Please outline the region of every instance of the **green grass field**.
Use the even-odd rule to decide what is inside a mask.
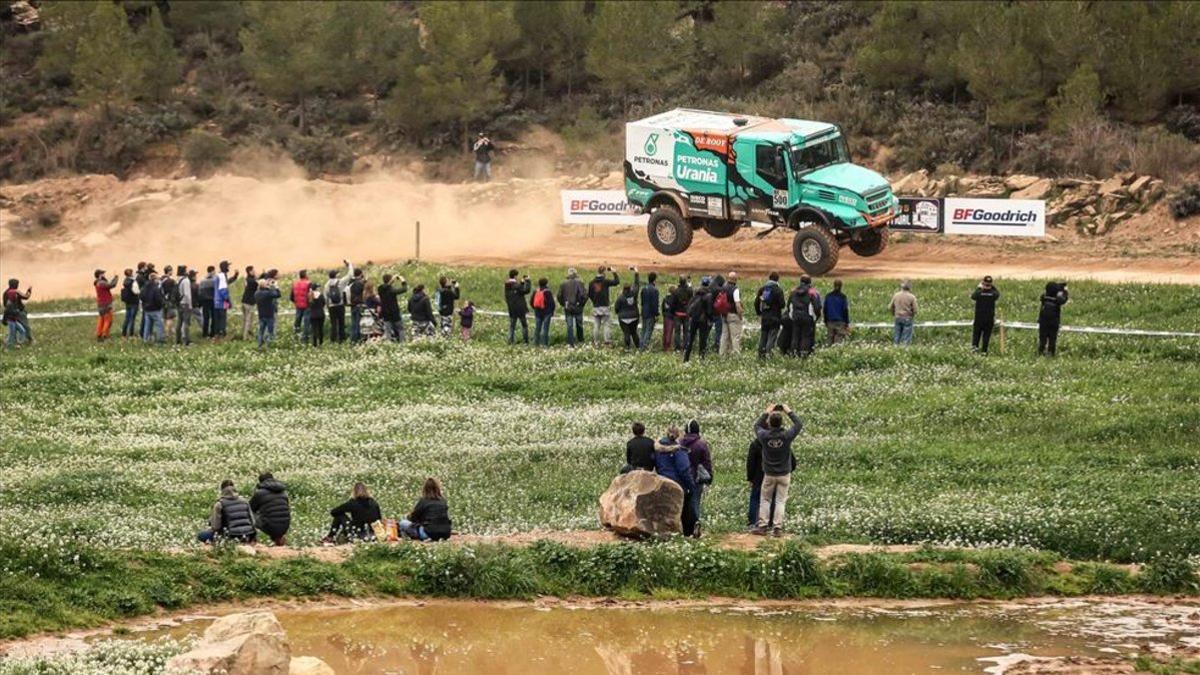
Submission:
[[[369,483],[388,515],[406,514],[425,475],[444,479],[457,529],[475,533],[597,528],[596,499],[620,466],[629,424],[639,419],[656,431],[696,416],[713,446],[717,478],[705,504],[705,521],[713,532],[743,528],[747,495],[743,464],[753,420],[768,402],[787,401],[805,418],[788,516],[790,529],[826,541],[915,542],[1034,547],[1078,558],[1144,561],[1161,552],[1200,555],[1200,339],[1062,335],[1058,360],[1036,359],[1034,332],[1009,331],[1006,353],[982,357],[970,353],[968,329],[918,330],[915,347],[896,350],[883,330],[860,330],[847,345],[821,350],[809,360],[757,362],[752,353],[685,364],[674,356],[608,350],[510,347],[503,343],[504,319],[483,317],[475,343],[441,342],[300,348],[288,333],[265,355],[239,341],[180,349],[146,347],[133,341],[92,342],[93,318],[34,321],[36,347],[0,355],[0,539],[49,546],[82,544],[153,549],[190,546],[224,477],[232,477],[247,495],[259,470],[270,470],[289,485],[295,513],[291,542],[312,545],[324,534],[328,509],[343,500],[355,479]],[[1194,287],[1074,282],[1064,324],[1200,331],[1200,290]],[[971,281],[919,281],[924,320],[969,319]],[[894,281],[848,281],[855,322],[884,321]],[[502,269],[448,270],[483,309],[500,309]],[[1032,321],[1042,282],[999,281],[1003,319]],[[89,307],[82,299],[31,305],[32,311]],[[435,268],[401,267],[408,280],[433,280]],[[555,342],[564,342],[561,319],[553,325]],[[748,299],[758,281],[746,279],[742,291]]]

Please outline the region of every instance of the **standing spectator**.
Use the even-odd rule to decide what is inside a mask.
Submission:
[[[731,270],[726,280],[724,292],[729,306],[728,310],[722,313],[714,299],[714,308],[721,317],[723,325],[719,347],[719,354],[735,354],[741,351],[743,328],[744,309],[741,299],[737,273]]]
[[[349,500],[331,510],[330,514],[333,519],[329,532],[320,542],[324,545],[333,545],[344,539],[367,541],[375,539],[371,524],[382,520],[381,510],[376,500],[372,498],[365,484],[357,481],[353,487],[351,496]]]
[[[173,266],[165,265],[163,269],[163,273],[160,277],[160,284],[164,297],[164,327],[165,339],[169,342],[175,333],[181,300],[177,281],[173,275]]]
[[[324,337],[325,310],[327,302],[324,293],[319,285],[313,281],[310,285],[308,302],[309,322],[310,321],[312,346],[319,347],[323,345]]]
[[[568,269],[567,278],[560,286],[558,296],[559,303],[563,308],[566,327],[568,345],[572,347],[583,342],[582,316],[587,299],[587,291],[583,283],[578,277],[576,269],[572,267]]]
[[[122,337],[131,337],[135,335],[134,330],[138,326],[137,322],[139,306],[139,300],[138,295],[140,290],[132,269],[126,267],[120,293],[120,298],[125,308],[125,316],[122,329]]]
[[[201,310],[202,336],[207,338],[213,336],[213,329],[212,313],[215,291],[215,266],[209,265],[204,279],[199,282],[197,297],[200,304]]]
[[[768,428],[764,426],[757,426],[755,438],[749,444],[746,462],[746,478],[750,485],[750,496],[748,510],[748,527],[752,530],[757,528],[759,510],[761,502],[761,490],[764,477],[763,466],[763,447],[761,442],[757,437],[757,430]],[[793,473],[796,466],[794,451],[790,457],[790,468]],[[773,501],[767,522],[774,518],[774,506]]]
[[[677,324],[675,312],[676,296],[677,286],[669,286],[661,302],[661,312],[663,319],[663,330],[662,345],[664,353],[674,351],[677,332]]]
[[[688,311],[693,292],[687,276],[681,276],[673,294],[674,327],[675,331],[673,342],[675,351],[683,351],[688,342],[689,330],[689,324]]]
[[[973,322],[972,341],[972,349],[987,354],[989,349],[989,345],[995,322],[995,309],[1000,296],[998,289],[994,286],[991,275],[984,277],[970,297],[975,302]]]
[[[257,345],[260,350],[274,340],[278,301],[281,295],[276,282],[277,270],[271,269],[266,273],[266,277],[259,282],[255,295],[255,301],[258,319]]]
[[[779,334],[785,301],[784,292],[779,283],[779,273],[771,272],[766,283],[758,291],[755,298],[755,310],[760,318],[760,336],[758,350],[758,357],[763,360],[774,351]]]
[[[702,506],[703,496],[707,488],[713,481],[714,475],[710,447],[706,440],[701,437],[699,421],[692,419],[687,425],[686,432],[679,440],[679,444],[688,451],[692,475],[695,487],[693,508],[697,521],[693,531],[693,536],[699,537],[701,533],[701,524],[703,515]]]
[[[479,132],[473,145],[472,150],[475,156],[474,171],[474,177],[476,181],[488,182],[492,179],[491,168],[492,155],[495,150],[495,146],[484,132]]]
[[[645,425],[640,422],[635,422],[632,426],[633,437],[626,444],[626,466],[622,472],[637,470],[654,471],[656,466],[655,461],[655,442],[645,435]]]
[[[408,309],[413,325],[413,333],[414,337],[424,336],[429,338],[434,336],[432,303],[425,291],[425,286],[422,284],[415,287],[408,303]]]
[[[226,479],[220,485],[220,497],[213,505],[208,522],[209,528],[199,533],[197,538],[200,542],[208,544],[215,543],[222,538],[245,543],[253,543],[256,539],[256,535],[251,508],[244,498],[239,496],[232,480]]]
[[[146,326],[143,336],[143,341],[148,344],[153,334],[155,341],[161,344],[165,341],[163,313],[165,302],[165,298],[156,272],[151,272],[145,286],[142,290],[140,295]]]
[[[530,291],[530,280],[527,275],[518,280],[518,269],[510,269],[504,285],[504,295],[508,316],[508,344],[512,345],[515,341],[515,329],[518,322],[521,324],[523,344],[529,344],[527,318],[528,308],[526,297]]]
[[[108,339],[111,329],[113,317],[113,300],[112,290],[120,280],[115,274],[111,281],[104,276],[106,270],[96,269],[94,273],[94,287],[96,298],[98,317],[96,331],[96,338],[99,343]]]
[[[177,286],[180,298],[180,307],[179,320],[176,327],[175,344],[190,345],[190,325],[195,313],[196,271],[180,264],[177,269],[178,275]]]
[[[351,312],[350,319],[350,341],[355,344],[362,342],[361,322],[365,297],[365,286],[366,280],[361,269],[355,269],[351,275],[352,279],[348,287]]]
[[[654,456],[657,473],[662,477],[676,482],[684,491],[684,497],[681,518],[682,531],[685,536],[694,536],[697,519],[695,509],[695,497],[696,487],[692,475],[690,455],[678,442],[679,430],[675,425],[667,429],[666,435],[656,443]]]
[[[460,296],[459,284],[457,280],[450,281],[443,275],[439,280],[439,287],[437,293],[437,302],[441,333],[443,337],[450,338],[453,326],[453,317],[455,306]]]
[[[838,279],[833,281],[833,289],[826,297],[824,303],[824,319],[828,335],[828,343],[832,345],[841,342],[849,335],[850,328],[849,302],[842,290],[843,282]]]
[[[641,348],[638,331],[638,324],[640,313],[638,306],[638,297],[641,288],[640,279],[636,267],[632,268],[634,275],[633,285],[625,284],[621,293],[618,297],[615,304],[615,313],[623,335],[623,344],[625,349],[633,348],[637,350]]]
[[[7,325],[8,331],[6,345],[9,349],[15,346],[23,339],[27,345],[32,345],[31,333],[28,327],[28,323],[24,300],[29,298],[31,294],[31,286],[23,295],[19,290],[19,280],[14,278],[8,280],[8,286],[3,295],[3,322]]]
[[[244,268],[246,275],[241,297],[242,321],[242,330],[241,337],[242,341],[248,341],[257,324],[255,295],[258,285],[258,278],[253,266],[248,265]]]
[[[269,471],[258,476],[258,483],[250,500],[250,508],[253,513],[256,528],[266,534],[276,546],[286,546],[286,533],[290,528],[291,513],[290,508],[290,500],[284,484],[276,480]]]
[[[394,275],[387,273],[382,276],[382,282],[378,289],[380,308],[380,317],[383,322],[387,338],[395,342],[404,342],[406,338],[398,297],[408,292],[407,283],[403,277],[398,278],[398,285],[393,284]]]
[[[554,294],[548,287],[549,281],[545,276],[538,279],[538,286],[533,294],[531,302],[535,316],[535,327],[534,336],[535,345],[548,347],[550,343],[550,325],[556,309]]]
[[[913,322],[918,310],[917,299],[911,291],[911,283],[906,280],[901,282],[899,291],[894,294],[889,304],[889,308],[894,318],[893,343],[899,345],[911,345],[913,334]]]
[[[310,282],[308,278],[307,270],[303,269],[298,272],[298,278],[293,282],[289,298],[294,305],[295,311],[293,334],[302,338],[304,342],[308,341],[310,328],[308,323],[307,308],[308,294]]]
[[[231,264],[227,261],[220,261],[219,266],[219,271],[214,281],[214,291],[212,325],[212,338],[225,338],[227,328],[227,314],[232,302],[229,288],[229,284],[238,278],[238,272],[234,271],[232,276],[227,275]]]
[[[611,344],[611,318],[609,289],[620,284],[618,274],[610,267],[600,266],[595,277],[590,283],[588,289],[588,295],[593,307],[594,330],[592,342],[594,346]],[[612,274],[612,279],[607,279],[606,272]]]
[[[815,326],[821,315],[821,305],[819,295],[811,285],[811,277],[802,274],[799,284],[793,291],[789,298],[788,308],[793,327],[792,346],[792,355],[800,357],[808,357],[813,352],[815,341]]]
[[[718,313],[716,307],[717,301],[723,299],[726,283],[726,278],[718,273],[712,280],[710,292],[713,305],[712,320],[712,329],[710,333],[712,339],[711,350],[715,353],[720,353],[721,335],[722,337],[724,326],[724,315]]]
[[[438,480],[432,477],[426,479],[422,489],[422,497],[418,501],[410,515],[399,523],[399,528],[404,535],[412,539],[422,541],[436,541],[450,538],[452,531],[452,522],[449,516],[447,501],[444,496],[442,486]]]
[[[1066,282],[1059,283],[1051,282],[1046,285],[1044,294],[1040,298],[1040,310],[1038,320],[1039,331],[1038,346],[1038,355],[1056,356],[1057,339],[1061,324],[1061,309],[1068,301],[1068,291]]]
[[[687,311],[689,323],[686,348],[684,352],[683,361],[688,362],[694,348],[698,341],[698,350],[701,358],[706,357],[713,314],[713,305],[710,287],[711,279],[706,276],[701,279],[701,286],[696,291],[689,303]]]
[[[466,300],[459,312],[460,319],[461,337],[464,343],[470,341],[475,311],[475,307],[473,301]]]
[[[147,285],[150,272],[154,266],[150,263],[144,262],[138,262],[135,274],[135,279],[139,290],[138,297],[139,307],[141,304],[141,289]],[[143,310],[141,321],[138,328],[138,336],[144,336],[146,328],[147,321]]]
[[[344,260],[347,270],[347,275],[339,280],[336,270],[329,270],[329,278],[325,286],[325,295],[327,300],[330,323],[330,341],[338,344],[346,340],[345,311],[347,288],[355,271],[349,261]]]
[[[769,527],[775,536],[782,534],[786,505],[793,467],[791,462],[792,454],[792,443],[802,427],[801,419],[786,405],[777,405],[767,409],[755,424],[754,430],[763,452],[762,466],[764,475],[762,485],[756,534],[766,534]],[[783,417],[785,413],[793,424],[788,430],[783,428]]]
[[[656,272],[649,272],[647,279],[647,284],[641,287],[639,294],[639,301],[641,305],[641,322],[640,349],[644,351],[648,350],[652,341],[656,322],[660,312],[660,295],[656,284],[657,276]]]

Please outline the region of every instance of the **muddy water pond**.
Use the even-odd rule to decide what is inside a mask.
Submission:
[[[914,673],[934,670],[999,673],[1024,658],[1074,656],[1111,658],[1200,644],[1200,601],[1168,604],[1131,599],[1115,601],[1034,601],[1006,603],[750,606],[666,606],[613,607],[561,604],[541,606],[454,602],[413,603],[356,608],[280,609],[275,611],[288,633],[295,654],[318,656],[340,673],[568,673],[572,675],[690,673],[776,675],[787,673]],[[196,620],[160,632],[181,638],[201,632],[208,621]]]

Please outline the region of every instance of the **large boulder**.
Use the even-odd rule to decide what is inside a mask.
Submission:
[[[609,487],[600,497],[600,518],[603,526],[622,536],[639,537],[663,535],[682,532],[681,518],[684,496],[682,488],[674,482],[647,471],[637,470],[615,477]]]
[[[291,659],[289,671],[289,675],[335,675],[334,669],[320,659],[315,657],[297,657]]]
[[[1038,200],[1045,199],[1054,186],[1054,181],[1049,178],[1042,178],[1018,190],[1009,196],[1013,199],[1029,199]]]
[[[194,649],[171,658],[166,665],[166,671],[208,674],[239,675],[288,675],[291,661],[290,649],[285,632],[273,614],[269,612],[255,612],[228,615],[214,622],[206,631],[202,639]]]
[[[1036,176],[1020,174],[1015,174],[1004,179],[1004,184],[1009,190],[1018,191],[1025,189],[1042,179]]]

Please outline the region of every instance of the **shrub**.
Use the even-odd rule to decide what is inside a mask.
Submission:
[[[1200,213],[1200,183],[1189,183],[1172,195],[1169,201],[1169,206],[1172,216],[1177,219],[1182,219]]]
[[[228,141],[218,135],[200,130],[196,130],[189,133],[183,144],[183,157],[190,170],[199,175],[207,175],[228,161],[231,153],[231,147]]]
[[[1200,148],[1183,136],[1159,127],[1140,129],[1133,137],[1129,151],[1129,168],[1139,174],[1147,174],[1171,180],[1200,168]]]
[[[809,548],[796,541],[789,541],[773,554],[763,556],[759,561],[754,580],[755,592],[770,598],[792,598],[806,596],[812,589],[823,587],[824,579],[816,554]]]
[[[1161,554],[1150,561],[1143,569],[1139,579],[1140,585],[1144,591],[1157,594],[1176,593],[1195,593],[1200,592],[1200,580],[1191,561],[1186,556],[1171,554]]]
[[[37,211],[35,217],[36,222],[43,228],[50,228],[58,225],[61,221],[61,212],[53,207],[47,206],[42,206]]]
[[[897,163],[904,170],[933,169],[942,164],[949,163],[966,168],[975,165],[987,143],[986,127],[960,108],[924,102],[909,107],[900,118],[897,131],[892,138]]]
[[[353,152],[343,139],[325,136],[295,137],[288,142],[288,150],[297,164],[304,167],[309,174],[314,176],[326,173],[348,173],[353,165],[354,157]]]

